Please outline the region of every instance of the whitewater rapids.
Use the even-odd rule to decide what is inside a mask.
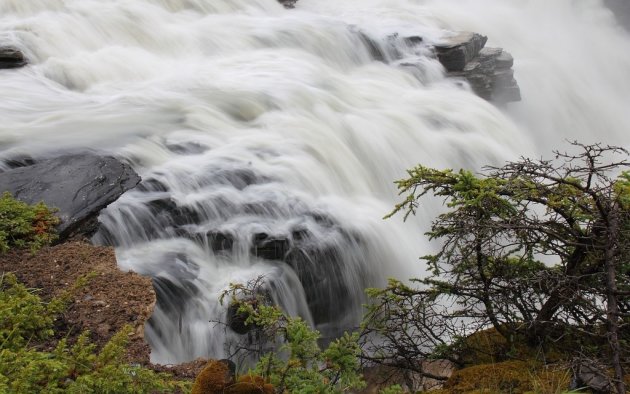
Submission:
[[[630,77],[630,37],[600,0],[300,0],[295,10],[286,10],[274,0],[0,0],[0,44],[20,47],[32,64],[23,69],[0,71],[0,160],[23,155],[39,158],[70,151],[91,150],[114,155],[132,164],[146,182],[123,196],[101,216],[103,227],[93,241],[115,245],[120,266],[154,277],[159,297],[158,307],[146,331],[154,363],[177,363],[200,357],[225,357],[224,343],[236,334],[208,322],[225,319],[226,309],[218,304],[217,295],[230,283],[266,275],[275,299],[293,314],[300,315],[331,337],[358,322],[365,287],[382,285],[388,276],[403,278],[425,274],[419,258],[433,249],[421,236],[441,204],[428,199],[417,217],[405,224],[400,218],[381,220],[398,200],[392,181],[404,177],[406,169],[418,163],[438,167],[477,169],[521,156],[544,156],[567,139],[630,146]],[[412,74],[396,65],[374,61],[358,31],[383,44],[393,33],[420,35],[429,43],[449,30],[476,31],[489,37],[488,45],[505,48],[516,58],[514,68],[524,101],[500,109],[474,95],[467,87],[447,78],[437,60],[410,51],[405,61],[415,61],[423,72]],[[283,241],[301,253],[291,264],[252,253],[252,245],[262,237]],[[231,238],[228,246],[212,247],[216,236]]]

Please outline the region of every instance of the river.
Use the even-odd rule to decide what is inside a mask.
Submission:
[[[415,218],[382,220],[398,200],[393,181],[405,176],[405,170],[419,163],[442,168],[479,168],[519,157],[549,155],[553,148],[567,149],[566,139],[630,146],[630,35],[616,22],[615,15],[598,0],[300,0],[291,11],[271,0],[0,0],[0,43],[16,45],[32,63],[21,70],[0,70],[0,159],[23,155],[39,158],[69,152],[89,150],[114,155],[130,163],[144,180],[140,187],[128,192],[101,215],[102,228],[93,242],[115,245],[120,267],[154,277],[159,301],[146,333],[155,363],[177,363],[200,357],[224,357],[226,342],[237,334],[209,321],[225,321],[226,309],[216,299],[227,285],[264,275],[274,299],[292,314],[301,316],[331,338],[360,320],[364,287],[382,285],[387,277],[407,278],[426,274],[419,258],[435,248],[422,235],[442,205],[428,197]],[[366,34],[384,47],[394,33],[420,36],[429,43],[454,30],[474,31],[489,36],[489,44],[512,52],[523,101],[499,108],[479,98],[456,81],[445,77],[441,64],[426,54],[401,48],[405,59],[376,62],[360,34]],[[398,66],[404,61],[419,65],[413,74]]]

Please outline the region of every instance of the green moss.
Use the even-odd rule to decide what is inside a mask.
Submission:
[[[497,393],[528,394],[555,394],[566,393],[569,386],[571,374],[569,370],[560,366],[544,366],[536,361],[513,361],[477,365],[461,369],[453,373],[442,389],[430,392],[434,394],[493,394]]]

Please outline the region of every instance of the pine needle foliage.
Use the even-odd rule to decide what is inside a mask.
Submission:
[[[245,324],[253,328],[249,338],[257,338],[258,345],[264,346],[251,350],[256,346],[249,341],[239,348],[239,352],[252,353],[260,358],[252,372],[264,378],[274,386],[279,393],[341,393],[362,388],[365,384],[360,373],[358,335],[347,333],[334,341],[324,350],[317,344],[321,334],[309,326],[307,322],[298,317],[289,317],[278,307],[270,302],[267,293],[262,290],[264,282],[262,277],[245,284],[233,284],[222,294],[221,302],[229,300],[230,304],[238,305],[238,313],[246,317]]]

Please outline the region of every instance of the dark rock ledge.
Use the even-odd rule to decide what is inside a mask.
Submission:
[[[374,60],[390,64],[397,63],[399,67],[409,71],[414,74],[419,71],[421,76],[423,68],[421,62],[414,60],[418,57],[434,56],[445,68],[449,77],[466,80],[477,95],[489,101],[499,104],[521,100],[520,90],[514,76],[512,67],[514,60],[509,53],[500,48],[484,48],[488,37],[472,32],[449,32],[440,39],[432,42],[420,36],[411,35],[403,36],[396,33],[383,38],[376,39],[363,32],[351,28],[368,50]]]
[[[500,48],[484,48],[488,38],[477,33],[467,32],[458,32],[453,35],[442,40],[434,45],[436,55],[438,59],[447,70],[447,75],[466,79],[475,93],[484,99],[496,102],[512,102],[521,100],[520,89],[514,77],[513,66],[513,57],[507,52]]]
[[[57,229],[60,242],[77,235],[89,236],[96,231],[98,224],[97,218],[101,210],[116,200],[126,191],[134,187],[140,182],[140,178],[131,167],[112,157],[103,157],[89,154],[75,154],[39,161],[34,164],[16,168],[0,173],[0,193],[7,191],[19,200],[32,204],[42,201],[51,207],[58,208],[57,215],[62,219]]]

